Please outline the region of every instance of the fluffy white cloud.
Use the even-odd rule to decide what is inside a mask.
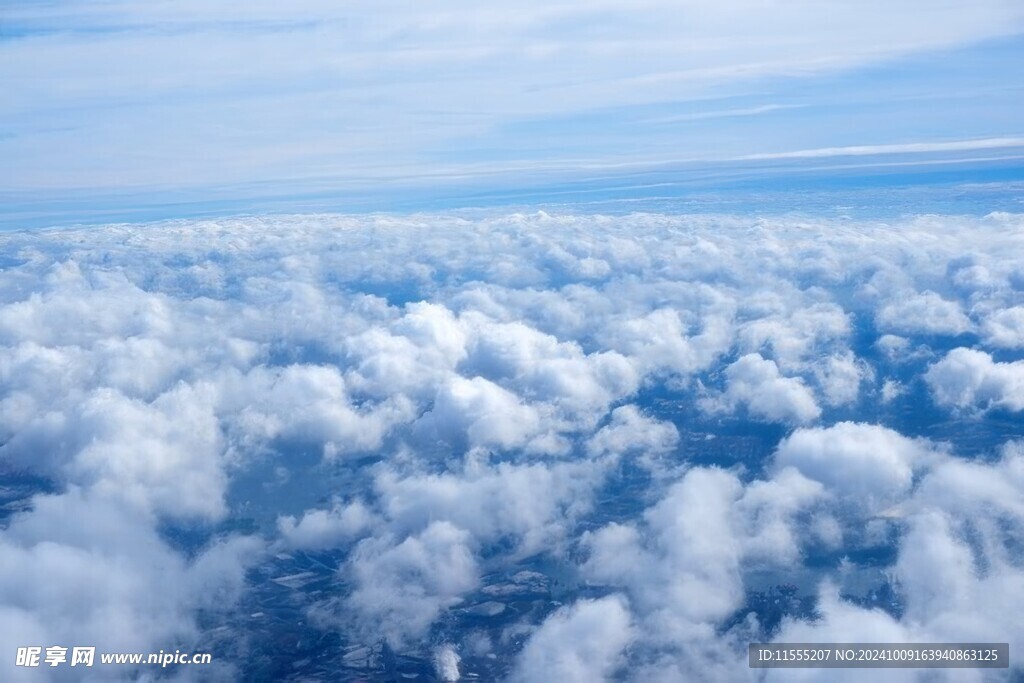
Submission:
[[[691,335],[689,325],[685,325],[678,310],[659,308],[647,314],[616,319],[601,335],[609,345],[632,358],[643,371],[665,371],[686,375],[708,368],[718,357],[726,352],[731,344],[733,331],[731,304],[728,299],[718,296],[718,302],[709,302],[710,307],[719,306],[725,310],[711,312],[701,323],[702,327]]]
[[[753,418],[773,422],[806,423],[814,420],[822,414],[813,394],[800,378],[782,376],[775,362],[763,358],[758,354],[747,354],[725,369],[726,388],[722,396],[704,400],[702,406],[711,411],[731,411],[743,406]]]
[[[955,335],[973,330],[973,326],[957,302],[945,299],[932,290],[900,298],[882,307],[878,312],[876,321],[880,329],[901,333],[918,334]]]
[[[649,637],[679,642],[708,636],[708,628],[739,607],[743,589],[741,569],[744,564],[785,564],[798,557],[800,544],[792,527],[794,514],[814,503],[821,496],[823,487],[789,469],[774,479],[755,483],[746,489],[734,475],[719,469],[695,468],[670,488],[663,499],[645,512],[643,526],[611,524],[583,537],[590,554],[582,569],[589,579],[617,586],[626,586],[637,610],[646,615],[653,630]]]
[[[625,601],[616,595],[596,600],[581,600],[550,615],[530,638],[519,657],[511,680],[525,682],[543,680],[554,680],[578,683],[609,680],[624,663],[623,652],[633,637],[630,613]]]
[[[832,355],[813,365],[816,380],[821,389],[823,400],[830,406],[848,405],[855,402],[858,398],[862,381],[872,378],[873,374],[869,366],[862,362],[858,362],[851,352]]]
[[[99,651],[200,651],[201,647],[195,610],[215,611],[229,608],[245,586],[244,570],[258,558],[262,544],[254,538],[225,539],[188,561],[161,540],[153,526],[153,518],[118,503],[75,488],[64,494],[34,497],[32,510],[16,516],[0,534],[0,601],[5,618],[0,621],[0,637],[20,645],[95,645]],[[128,667],[102,671],[102,677],[127,679],[139,674]],[[0,664],[14,675],[14,647],[0,654]],[[68,676],[71,670],[56,673]]]
[[[716,634],[712,626],[719,624],[740,605],[740,595],[759,566],[799,567],[803,547],[817,536],[833,547],[843,542],[839,528],[827,540],[816,523],[838,515],[847,523],[863,526],[882,508],[896,503],[886,514],[900,521],[899,557],[890,571],[904,606],[901,615],[858,606],[839,597],[839,588],[826,579],[820,586],[816,619],[785,618],[776,637],[780,642],[991,641],[1000,634],[1014,642],[1022,635],[1012,616],[1021,598],[1024,575],[1015,556],[1013,534],[1024,522],[1020,493],[1024,480],[1020,444],[1008,443],[997,463],[971,462],[951,457],[927,442],[909,439],[891,430],[873,425],[842,423],[829,428],[800,429],[782,443],[773,459],[773,476],[745,484],[722,470],[693,469],[644,515],[644,525],[611,524],[583,538],[590,555],[581,569],[592,582],[625,588],[632,602],[638,641],[663,653],[650,661],[638,654],[633,667],[640,679],[668,680],[701,669],[713,680],[733,680],[746,674],[742,650],[747,641],[765,637],[740,625],[727,633]],[[832,671],[766,672],[770,680],[832,680]],[[891,680],[919,680],[910,672],[892,672]],[[995,594],[1003,596],[1000,604],[991,604]]]
[[[346,601],[346,608],[356,611],[364,620],[362,624],[371,631],[364,635],[387,638],[394,646],[401,646],[407,639],[421,637],[441,611],[460,602],[462,595],[475,587],[479,580],[479,570],[470,544],[471,538],[468,533],[446,522],[433,522],[420,534],[399,541],[389,536],[364,539],[358,544],[346,569],[354,585],[354,590]]]
[[[825,428],[806,428],[797,430],[781,442],[774,456],[773,464],[775,468],[794,467],[805,476],[825,485],[830,492],[870,511],[879,512],[903,498],[911,488],[916,470],[940,457],[927,442],[915,441],[887,428],[868,424],[844,422]]]
[[[1011,349],[1024,347],[1024,306],[1014,306],[1014,307],[999,309],[983,321],[982,330],[986,342],[992,346]]]
[[[875,345],[889,360],[897,360],[906,356],[909,348],[909,340],[901,336],[890,334],[884,334],[876,341]]]
[[[523,394],[540,397],[556,405],[569,419],[580,421],[604,411],[612,401],[625,397],[637,388],[639,378],[633,365],[627,357],[611,350],[585,355],[576,343],[559,342],[554,336],[541,333],[523,323],[498,323],[475,316],[469,316],[475,333],[469,357],[459,369],[466,374],[477,373],[487,378],[503,382]]]
[[[741,485],[733,476],[722,471],[698,469],[690,472],[672,488],[664,499],[645,513],[645,521],[650,535],[649,542],[637,527],[614,524],[602,528],[584,540],[591,553],[584,568],[585,574],[593,580],[629,587],[639,610],[659,612],[664,622],[666,639],[690,637],[695,624],[723,617],[738,606],[742,591],[738,570],[742,550],[733,528],[732,507],[741,493]]]
[[[654,457],[666,454],[676,447],[679,440],[679,433],[677,428],[669,422],[659,421],[646,416],[634,405],[624,405],[612,411],[609,423],[596,432],[587,443],[587,450],[590,455],[637,453],[642,455]]]
[[[841,307],[833,303],[815,303],[792,310],[787,310],[792,303],[778,296],[784,292],[766,292],[761,294],[755,305],[762,308],[762,313],[768,313],[742,325],[738,335],[741,348],[753,352],[765,350],[783,368],[795,367],[801,361],[815,355],[828,343],[845,339],[851,332],[849,316]],[[751,301],[747,301],[745,306],[753,308]]]
[[[330,510],[322,509],[309,510],[297,521],[295,517],[290,515],[281,517],[277,520],[278,531],[286,545],[294,548],[315,550],[336,547],[360,537],[371,531],[376,522],[373,512],[359,500],[346,504],[336,499]]]
[[[461,474],[424,475],[399,478],[386,471],[377,479],[376,488],[384,504],[384,511],[395,528],[406,531],[419,529],[429,519],[446,520],[470,532],[478,542],[491,542],[503,536],[515,538],[522,554],[530,554],[552,548],[575,518],[589,510],[593,491],[602,481],[604,467],[586,462],[521,465],[499,464],[493,467],[478,467]]]
[[[797,521],[799,516],[812,509],[818,516],[813,522],[828,521],[827,513],[817,504],[827,498],[828,492],[825,486],[793,468],[784,468],[770,479],[751,482],[737,502],[737,533],[742,537],[744,562],[752,566],[789,566],[799,561],[805,544],[812,541],[806,520]],[[825,536],[828,532],[814,526],[814,535]]]
[[[908,510],[911,526],[897,565],[897,577],[906,588],[908,599],[908,617],[927,624],[944,637],[994,637],[999,632],[1016,644],[1024,640],[1024,631],[1013,615],[1024,606],[1024,572],[1016,555],[1014,536],[1024,530],[1024,449],[1019,441],[1004,445],[1001,459],[992,464],[952,461],[928,475]]]
[[[1016,412],[1024,409],[1024,361],[1002,363],[996,361],[986,352],[961,347],[952,350],[941,360],[929,367],[924,377],[932,392],[933,398],[939,405],[957,409],[985,410],[1000,408]]]
[[[891,402],[898,397],[906,392],[906,387],[897,381],[892,379],[888,379],[883,382],[880,393],[880,398],[883,405]]]
[[[488,447],[502,449],[522,448],[541,433],[542,421],[537,409],[522,402],[517,395],[482,377],[465,378],[456,376],[439,388],[432,411],[420,421],[419,426],[424,429],[434,431],[443,437],[454,438],[464,435],[470,447]]]
[[[735,475],[715,468],[694,468],[668,490],[663,498],[644,512],[642,524],[610,524],[583,537],[583,544],[589,554],[581,570],[589,581],[626,590],[635,616],[639,652],[631,667],[630,680],[674,680],[698,671],[712,680],[734,680],[745,675],[746,661],[733,654],[753,636],[719,633],[719,626],[743,604],[746,573],[772,568],[787,567],[798,560],[809,533],[798,518],[823,500],[823,486],[788,468],[770,480],[759,480],[745,487]]]
[[[930,642],[921,639],[921,635],[905,626],[889,614],[879,609],[863,609],[839,598],[838,586],[826,581],[822,585],[818,595],[817,608],[821,618],[814,621],[806,620],[790,620],[786,622],[777,637],[777,642],[829,642],[834,643],[857,642]],[[864,680],[864,670],[841,669],[770,669],[765,671],[765,679],[772,682],[793,681],[847,681],[852,682]],[[882,670],[871,671],[872,680],[909,683],[920,680],[918,672],[905,670]]]
[[[460,657],[451,645],[445,645],[438,649],[434,657],[434,663],[435,669],[440,680],[446,683],[453,683],[458,681],[462,678],[459,669]]]
[[[97,389],[65,412],[51,411],[27,422],[2,448],[11,463],[88,487],[104,496],[126,500],[143,510],[152,509],[168,516],[218,518],[225,513],[223,498],[226,481],[220,461],[221,437],[209,392],[181,384],[150,403],[130,399],[115,390]]]
[[[822,581],[817,620],[787,619],[777,637],[780,642],[1010,642],[1011,652],[1024,638],[1018,615],[1024,604],[1024,570],[1020,567],[1017,539],[1024,528],[1024,511],[1020,503],[1024,485],[1024,451],[1018,441],[1004,445],[1002,457],[994,463],[970,462],[952,458],[939,461],[903,503],[900,513],[903,525],[897,561],[890,570],[904,604],[899,617],[878,609],[866,609],[840,598],[836,584]],[[837,680],[834,671],[776,671],[769,673],[768,680]],[[916,673],[892,671],[891,681],[920,680]],[[997,680],[968,671],[950,680]],[[859,680],[840,671],[838,680]]]
[[[1015,518],[1024,518],[1024,503],[1019,498],[1017,492],[1024,488],[1024,441],[1009,441],[1002,447],[1000,459],[994,463],[950,459],[933,469],[921,484],[919,498],[927,501],[935,507],[949,510],[966,517],[970,516],[972,505],[983,504],[988,511]]]
[[[259,366],[244,374],[227,373],[211,382],[217,393],[217,408],[232,437],[248,445],[275,439],[322,445],[329,455],[364,454],[380,447],[383,438],[394,425],[410,421],[416,414],[414,402],[399,392],[378,402],[363,401],[357,406],[344,378],[336,367],[323,365],[295,364],[282,367],[270,368]]]

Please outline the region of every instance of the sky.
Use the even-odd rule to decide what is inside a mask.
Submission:
[[[474,203],[473,196],[569,181],[584,182],[648,171],[732,166],[771,170],[778,162],[885,163],[918,159],[1018,159],[1024,155],[1024,80],[1018,68],[1024,49],[1024,6],[1014,0],[948,1],[792,1],[520,3],[513,12],[499,5],[451,1],[426,6],[406,3],[251,2],[109,2],[8,2],[0,10],[0,187],[5,227],[99,219],[137,208],[136,218],[163,218],[187,212],[245,212],[276,205],[324,210],[378,209],[448,197],[451,205]]]

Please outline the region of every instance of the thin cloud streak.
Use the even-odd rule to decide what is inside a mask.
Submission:
[[[1024,147],[1024,138],[1012,137],[975,140],[964,140],[940,142],[929,142],[875,145],[862,145],[842,147],[833,147],[747,155],[735,158],[735,160],[753,160],[794,159],[849,156],[862,156],[886,154],[925,153],[1001,149]]]

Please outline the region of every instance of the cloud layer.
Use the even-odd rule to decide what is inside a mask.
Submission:
[[[617,217],[535,213],[470,218],[453,215],[249,218],[3,234],[0,243],[9,258],[0,276],[0,450],[5,478],[37,482],[10,501],[0,534],[0,602],[9,638],[96,644],[118,650],[193,648],[219,631],[257,648],[259,633],[243,623],[267,590],[287,590],[294,620],[339,638],[343,665],[395,652],[451,681],[468,671],[525,681],[556,670],[563,680],[748,679],[744,645],[753,639],[1011,641],[1011,653],[1024,643],[1018,618],[1024,599],[1019,536],[1024,530],[1022,447],[998,431],[998,421],[1024,407],[1012,316],[1023,304],[1024,223],[1019,215],[908,218],[898,224],[645,214]],[[242,661],[221,652],[224,678],[245,674]]]

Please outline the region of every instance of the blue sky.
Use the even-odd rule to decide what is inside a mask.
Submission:
[[[171,2],[12,2],[0,9],[0,190],[5,226],[118,217],[166,217],[181,213],[254,211],[271,205],[322,210],[383,209],[445,196],[454,204],[482,194],[657,171],[727,164],[771,170],[779,160],[873,164],[899,161],[1004,160],[1024,155],[1023,5],[1009,0],[972,2],[770,2],[766,1],[525,3],[512,12],[497,5],[453,1],[422,6],[393,2],[341,6],[324,2],[273,3]]]

